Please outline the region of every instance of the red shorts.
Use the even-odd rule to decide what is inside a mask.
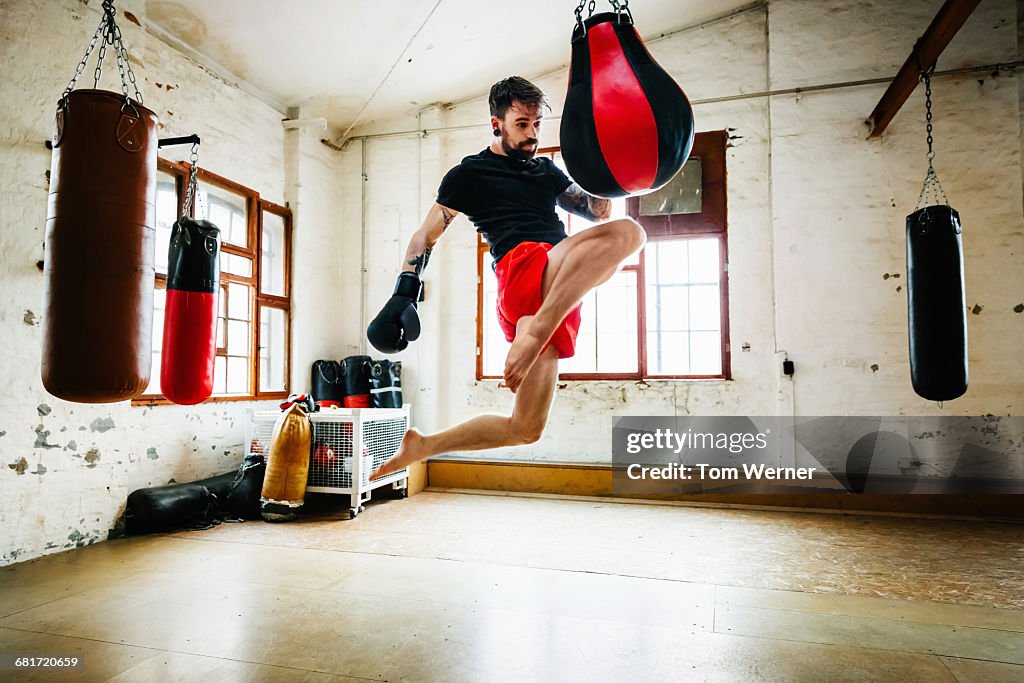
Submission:
[[[511,342],[515,339],[516,323],[523,316],[535,314],[540,307],[542,300],[542,282],[544,271],[548,262],[547,253],[554,245],[538,242],[522,242],[498,262],[495,271],[497,278],[497,313],[499,322],[507,341]],[[575,354],[576,339],[581,322],[581,304],[570,311],[556,329],[546,347],[553,346],[558,352],[560,358],[570,358]]]

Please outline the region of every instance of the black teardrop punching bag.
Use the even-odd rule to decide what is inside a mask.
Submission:
[[[582,4],[577,10],[577,25],[573,32],[568,87],[560,124],[561,152],[570,176],[588,193],[609,198],[645,193],[658,189],[672,179],[685,163],[693,144],[694,124],[691,105],[680,87],[649,54],[633,25],[631,15],[626,10],[593,15],[584,21],[581,17]]]
[[[965,394],[968,384],[967,331],[963,264],[962,229],[958,212],[948,205],[933,205],[918,210],[908,216],[906,222],[910,369],[913,388],[920,397],[935,401],[951,400]]]

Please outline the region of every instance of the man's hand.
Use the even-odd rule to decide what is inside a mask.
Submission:
[[[392,296],[367,328],[367,338],[378,351],[389,354],[397,353],[405,349],[411,341],[415,341],[420,335],[420,323],[416,306],[422,286],[420,279],[415,273],[403,272],[399,276]]]
[[[611,200],[590,195],[574,182],[562,194],[557,197],[557,204],[564,210],[592,221],[603,221],[609,219],[611,212]]]

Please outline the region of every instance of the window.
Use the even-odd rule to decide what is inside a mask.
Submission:
[[[262,199],[258,193],[200,168],[197,173],[198,185],[192,213],[194,217],[211,221],[221,230],[219,307],[214,372],[213,400],[245,400],[283,397],[288,395],[288,366],[289,352],[291,211],[287,208]],[[189,170],[189,165],[159,159],[156,192],[156,287],[154,299],[153,363],[150,384],[136,403],[157,403],[165,401],[159,387],[169,243],[173,225],[183,203]]]
[[[725,131],[697,134],[689,160],[679,174],[663,188],[647,195],[613,200],[612,218],[630,215],[643,225],[649,239],[644,249],[627,261],[610,280],[589,293],[583,300],[583,317],[575,356],[560,363],[560,379],[729,378],[726,215],[725,206]],[[496,284],[486,244],[478,236],[478,269],[479,273],[477,379],[500,378],[509,346],[495,318]],[[558,209],[557,213],[571,235],[594,226],[591,222]],[[541,150],[564,170],[558,150]]]

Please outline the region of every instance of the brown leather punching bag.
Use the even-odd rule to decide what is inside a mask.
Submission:
[[[152,351],[155,217],[154,197],[157,172],[157,116],[150,110],[118,93],[101,90],[72,90],[62,100],[57,112],[53,144],[44,264],[45,313],[43,323],[42,383],[49,393],[61,399],[85,403],[106,403],[139,396],[149,383]]]

